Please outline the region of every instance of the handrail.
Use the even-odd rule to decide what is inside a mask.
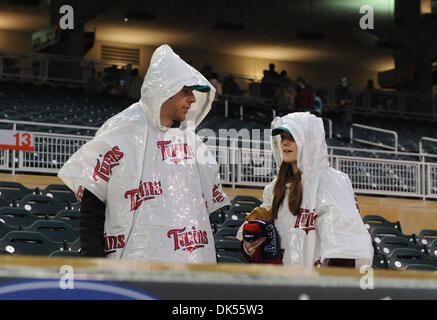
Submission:
[[[423,146],[422,142],[424,141],[437,142],[437,139],[435,138],[428,137],[424,136],[423,135],[420,139],[419,144],[419,153],[423,155],[428,155],[428,153],[424,153],[423,150]]]
[[[100,128],[98,127],[83,126],[75,125],[55,124],[56,123],[38,122],[22,121],[10,120],[6,120],[0,119],[0,123],[8,123],[15,124],[32,125],[40,126],[59,127],[64,128],[83,129],[97,130]]]
[[[350,140],[351,142],[356,141],[361,143],[366,144],[372,145],[391,150],[394,150],[396,153],[398,150],[398,135],[395,131],[391,130],[388,130],[370,126],[360,124],[356,123],[352,123],[351,127],[350,128]],[[395,138],[395,144],[393,148],[393,146],[389,146],[382,143],[376,143],[369,141],[361,139],[353,138],[353,127],[357,127],[376,131],[381,132],[393,134]]]

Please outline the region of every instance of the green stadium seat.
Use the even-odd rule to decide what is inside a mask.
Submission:
[[[81,256],[79,251],[61,250],[55,250],[48,256],[51,257],[79,257]]]
[[[399,222],[391,222],[387,220],[381,216],[377,215],[367,215],[363,217],[364,226],[365,225],[369,232],[370,233],[372,232],[374,228],[381,227],[389,227],[394,228],[402,232],[401,226]]]
[[[427,246],[431,246],[431,245],[434,240],[437,240],[437,230],[428,229],[424,229],[420,231],[417,237],[418,244],[419,243]]]
[[[370,234],[373,242],[377,245],[382,241],[382,238],[387,237],[399,237],[407,239],[410,242],[414,244],[416,243],[416,238],[415,234],[407,235],[403,234],[402,232],[397,229],[390,227],[377,227],[372,230]]]
[[[12,207],[8,208],[0,208],[0,221],[3,221],[12,227],[16,227],[20,226],[25,227],[29,226],[40,218],[36,216],[31,212],[23,208]]]
[[[415,249],[409,248],[400,248],[393,250],[391,254],[387,258],[387,263],[388,269],[397,270],[406,270],[407,266],[412,264],[419,265],[437,265],[436,260],[419,251]]]
[[[31,212],[35,215],[41,217],[51,216],[55,216],[59,211],[69,209],[69,205],[59,202],[53,198],[42,195],[26,195],[21,201],[17,201],[18,207],[23,208]]]
[[[27,231],[31,231],[38,232],[54,242],[63,242],[65,241],[70,242],[74,242],[79,238],[79,234],[78,230],[71,227],[66,223],[62,221],[50,220],[38,220],[28,227],[23,230]]]
[[[51,197],[51,196],[59,202],[64,203],[76,203],[77,199],[73,191],[66,186],[67,185],[57,184],[50,184],[44,189],[43,189],[41,194],[47,196]]]
[[[394,250],[398,248],[411,248],[419,251],[425,254],[427,254],[427,250],[425,246],[419,244],[415,244],[411,242],[405,238],[401,237],[383,237],[379,243],[375,243],[376,250],[378,254],[386,255],[387,256],[388,255]]]
[[[56,220],[63,221],[68,224],[71,228],[77,229],[79,228],[80,218],[80,212],[76,210],[62,210],[58,212],[58,214],[53,218]]]
[[[37,232],[21,231],[11,231],[4,237],[0,241],[0,250],[4,250],[14,255],[27,255],[44,256],[48,256],[52,252],[56,250],[63,248],[63,244],[58,242],[53,242],[43,235]]]

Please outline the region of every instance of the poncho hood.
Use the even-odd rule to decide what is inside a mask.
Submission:
[[[194,121],[195,128],[198,126],[210,110],[215,94],[215,89],[205,77],[198,71],[188,64],[176,54],[173,51],[168,45],[162,45],[156,49],[152,56],[149,68],[145,76],[142,86],[140,103],[142,108],[145,112],[148,119],[159,129],[166,130],[160,123],[160,112],[162,104],[171,97],[178,93],[184,86],[193,88],[196,102],[192,104],[190,109],[187,114],[185,121],[181,122],[181,127],[185,127],[188,121]]]
[[[282,117],[278,117],[273,120],[271,124],[272,132],[276,132],[276,129],[287,129],[294,138],[297,145],[298,151],[297,163],[301,175],[303,191],[302,207],[314,209],[316,205],[316,198],[320,177],[323,171],[328,169],[329,165],[327,147],[325,140],[325,133],[322,119],[315,116],[307,112],[292,113]],[[283,161],[282,156],[280,135],[273,135],[271,139],[273,155],[278,169]]]

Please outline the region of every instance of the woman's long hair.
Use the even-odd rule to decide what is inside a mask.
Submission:
[[[286,184],[291,183],[290,189],[288,195],[288,207],[290,211],[293,215],[298,215],[302,199],[302,195],[301,176],[300,172],[298,171],[297,175],[294,175],[292,167],[290,163],[283,162],[280,167],[276,182],[273,191],[274,195],[273,199],[272,208],[273,219],[276,220],[280,208],[284,199],[286,190]]]

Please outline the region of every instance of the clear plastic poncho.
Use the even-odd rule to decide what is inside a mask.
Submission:
[[[283,261],[284,265],[313,266],[321,265],[326,258],[332,258],[355,259],[357,269],[363,265],[372,265],[373,251],[370,235],[364,225],[359,212],[357,200],[353,191],[350,179],[347,175],[334,169],[329,166],[327,147],[322,119],[307,112],[290,113],[282,118],[277,117],[272,123],[271,129],[280,127],[287,128],[294,138],[298,149],[297,165],[301,173],[302,193],[302,200],[299,213],[296,217],[288,210],[288,189],[279,210],[278,217],[274,223],[280,237],[281,247],[284,251]],[[271,137],[273,153],[278,169],[282,163],[281,139],[279,134]],[[263,194],[263,201],[262,207],[270,209],[272,205],[275,179],[265,187]],[[241,240],[241,231],[237,237]]]
[[[106,204],[104,235],[107,258],[115,258],[193,263],[216,263],[214,240],[209,221],[209,213],[229,204],[229,199],[222,190],[217,162],[194,131],[209,111],[216,92],[213,86],[196,70],[183,61],[169,46],[163,45],[154,52],[142,86],[140,101],[106,121],[92,140],[83,146],[65,163],[58,175],[78,195],[85,187]],[[159,116],[162,104],[185,86],[195,86],[210,87],[208,92],[193,91],[196,99],[179,128],[168,128],[161,125]]]

